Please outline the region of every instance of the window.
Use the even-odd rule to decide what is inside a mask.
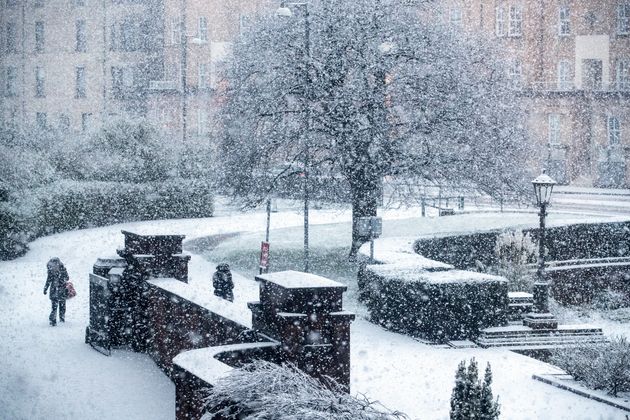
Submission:
[[[91,113],[82,113],[81,118],[81,124],[82,130],[83,132],[87,132],[91,127],[91,123],[92,115]]]
[[[44,70],[42,67],[38,66],[35,70],[35,96],[38,97],[44,97],[45,95],[45,79]]]
[[[171,21],[171,43],[172,45],[176,45],[180,43],[181,41],[180,33],[181,31],[181,27],[180,22],[178,18],[172,18]]]
[[[584,89],[596,90],[600,90],[602,87],[602,81],[603,73],[602,60],[592,59],[582,59],[582,83]]]
[[[620,35],[630,35],[630,2],[623,2],[618,5],[617,16],[617,33]]]
[[[514,88],[520,89],[522,86],[522,64],[520,60],[516,59],[510,62],[508,66],[508,76]]]
[[[44,112],[37,112],[36,115],[36,122],[37,128],[41,130],[45,130],[47,126],[47,114]]]
[[[562,91],[571,90],[572,86],[571,64],[568,60],[563,60],[558,63],[557,71],[558,77],[557,84],[558,90]]]
[[[10,97],[17,96],[17,68],[13,66],[8,66],[6,69],[5,92],[5,96]]]
[[[6,53],[17,53],[17,30],[15,22],[7,22],[6,27],[6,36],[5,40],[6,44]]]
[[[452,25],[461,26],[462,22],[462,12],[460,8],[451,8],[449,11],[449,21]]]
[[[239,16],[239,34],[241,34],[241,35],[246,31],[249,26],[249,17],[245,15],[241,14]]]
[[[204,89],[208,87],[208,65],[205,63],[199,63],[198,66],[198,88],[200,89]]]
[[[86,5],[85,0],[74,0],[73,3],[75,7],[82,7]]]
[[[202,41],[207,41],[208,39],[208,29],[207,18],[205,17],[199,17],[198,22],[198,39]]]
[[[608,116],[607,120],[608,132],[608,139],[609,145],[618,145],[620,142],[621,132],[620,127],[620,123],[618,117],[614,116]]]
[[[207,130],[207,115],[206,111],[202,109],[198,109],[198,132],[197,134],[201,136],[206,134]]]
[[[76,49],[75,47],[76,52],[87,52],[86,27],[84,20],[78,20],[75,22],[76,34]]]
[[[59,127],[60,131],[64,132],[68,132],[70,128],[70,120],[69,115],[61,113],[59,117]]]
[[[520,37],[522,34],[522,8],[519,6],[510,6],[509,11],[509,29],[508,35],[511,37]]]
[[[36,21],[38,22],[35,22],[35,52],[40,53],[44,52],[45,41],[44,22],[40,21]]]
[[[505,26],[504,8],[501,6],[497,6],[495,10],[495,32],[497,37],[503,37],[506,35]]]
[[[626,91],[630,90],[630,59],[627,58],[623,59],[618,59],[616,63],[616,84],[618,90]]]
[[[570,35],[570,10],[569,6],[560,6],[559,11],[559,20],[558,24],[559,36],[566,36]]]
[[[44,6],[44,0],[33,0],[33,7],[38,8],[40,8]]]
[[[548,119],[548,140],[550,144],[555,145],[560,143],[560,114],[549,114]]]
[[[118,97],[122,93],[123,87],[123,69],[120,67],[115,67],[111,67],[112,83],[112,91],[114,97]]]
[[[76,71],[75,96],[77,98],[86,98],[86,90],[85,71],[85,67],[76,67]]]
[[[10,8],[13,7],[17,6],[17,0],[6,0],[5,5]]]

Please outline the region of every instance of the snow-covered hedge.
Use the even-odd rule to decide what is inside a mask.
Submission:
[[[455,270],[429,271],[421,265],[391,264],[368,265],[361,268],[359,275],[359,285],[361,289],[361,297],[368,307],[373,321],[393,330],[433,340],[444,341],[455,339],[467,339],[476,337],[481,329],[492,326],[504,325],[507,321],[508,296],[507,281],[501,277],[467,271]]]
[[[67,230],[92,227],[130,221],[160,219],[202,217],[211,216],[213,212],[213,195],[208,184],[193,180],[178,179],[159,183],[143,184],[135,184],[100,182],[61,182],[37,190],[34,212],[34,220],[39,234],[47,234]]]
[[[630,256],[630,222],[610,222],[608,223],[584,223],[565,226],[548,227],[546,233],[547,261],[553,261]],[[502,232],[498,231],[490,231],[459,235],[452,235],[419,239],[414,244],[414,249],[417,253],[426,257],[451,264],[460,269],[475,268],[477,260],[487,266],[497,265],[498,260],[494,251],[497,238]],[[531,236],[534,243],[538,243],[538,229],[524,229],[523,233]]]
[[[16,209],[11,206],[7,203],[0,203],[0,260],[6,260],[15,258],[25,253],[28,249],[28,229],[21,220],[20,216]]]

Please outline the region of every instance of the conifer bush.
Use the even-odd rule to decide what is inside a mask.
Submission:
[[[478,378],[478,366],[474,357],[466,367],[466,361],[461,361],[456,372],[455,383],[451,397],[451,403],[450,420],[495,420],[499,418],[500,411],[498,399],[494,400],[491,388],[492,378],[491,368],[489,362],[486,368],[483,381]]]

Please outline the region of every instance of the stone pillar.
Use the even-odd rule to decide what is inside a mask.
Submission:
[[[342,295],[348,288],[340,283],[316,275],[292,271],[256,275],[260,287],[260,301],[249,304],[253,317],[253,329],[281,343],[283,359],[296,365],[304,371],[317,378],[330,377],[334,379],[349,391],[350,381],[350,324],[354,319],[354,314],[344,311],[342,305]]]

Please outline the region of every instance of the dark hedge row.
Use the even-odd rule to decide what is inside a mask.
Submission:
[[[159,183],[143,184],[132,184],[109,182],[60,182],[32,191],[29,195],[18,200],[13,207],[18,209],[8,217],[3,212],[0,224],[0,260],[12,259],[27,251],[27,241],[45,235],[69,230],[103,226],[117,223],[146,220],[209,217],[213,215],[214,207],[213,194],[208,184],[195,180],[177,179]],[[7,220],[9,227],[4,227]]]
[[[546,244],[548,251],[547,261],[553,261],[630,256],[630,222],[613,222],[609,223],[578,224],[566,226],[546,228]],[[415,252],[428,258],[451,264],[460,269],[467,269],[475,267],[477,260],[487,266],[496,265],[497,261],[493,251],[497,237],[502,231],[491,231],[471,234],[421,239],[417,240],[414,245]],[[538,229],[526,229],[522,231],[530,234],[536,244],[538,240]]]
[[[484,282],[438,283],[407,281],[398,277],[387,277],[377,274],[368,266],[362,266],[359,272],[360,295],[370,311],[372,321],[397,332],[441,342],[460,339],[472,339],[478,336],[481,329],[493,326],[505,325],[507,321],[508,295],[507,282],[503,280]],[[434,274],[432,275],[448,275],[448,271]]]

